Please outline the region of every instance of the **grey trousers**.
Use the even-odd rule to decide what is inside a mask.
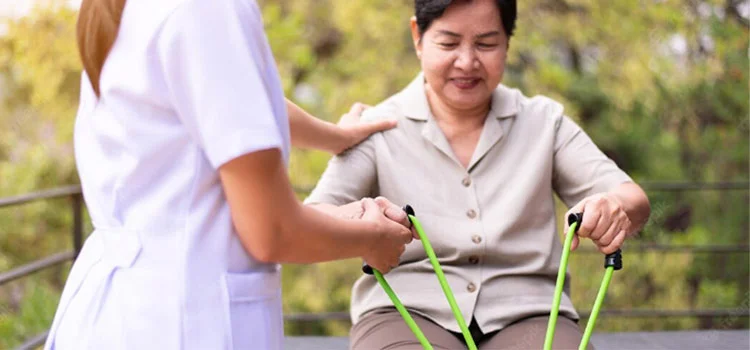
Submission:
[[[352,327],[350,334],[350,349],[355,350],[422,350],[422,346],[408,327],[397,310],[388,308],[368,314]],[[499,331],[482,334],[474,321],[470,327],[474,340],[479,350],[498,349],[529,350],[539,350],[543,348],[549,316],[538,316],[520,320]],[[412,317],[435,349],[456,350],[467,348],[461,334],[448,331],[435,323],[419,315],[412,313]],[[583,333],[576,322],[563,316],[559,316],[556,327],[553,349],[578,349],[579,344]],[[589,344],[589,350],[594,348]]]

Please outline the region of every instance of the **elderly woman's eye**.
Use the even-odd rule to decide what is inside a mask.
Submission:
[[[481,48],[494,48],[498,46],[498,44],[494,43],[478,43],[477,46]]]
[[[453,48],[458,46],[458,43],[442,42],[444,43],[438,43],[439,46],[445,48]]]

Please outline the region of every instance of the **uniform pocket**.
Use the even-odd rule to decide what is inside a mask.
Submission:
[[[256,273],[226,273],[225,278],[226,293],[228,300],[228,314],[232,344],[232,349],[261,349],[278,350],[282,349],[283,333],[283,323],[281,301],[281,281],[279,272],[260,272]]]

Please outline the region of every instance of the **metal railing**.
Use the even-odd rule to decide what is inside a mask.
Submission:
[[[30,275],[38,271],[74,260],[80,251],[83,241],[83,216],[84,204],[80,185],[68,186],[0,199],[0,209],[13,206],[17,206],[36,201],[64,198],[70,198],[73,221],[71,229],[73,247],[72,251],[60,252],[12,269],[6,272],[0,273],[0,287],[10,282]],[[659,310],[647,310],[631,309],[629,310],[602,310],[599,316],[636,317],[748,317],[748,310],[728,309]],[[628,253],[648,252],[652,251],[682,253],[729,254],[750,253],[750,246],[746,244],[734,245],[682,245],[642,244],[628,247]],[[647,192],[718,191],[750,190],[750,181],[724,182],[706,183],[692,182],[688,183],[646,182],[640,184]],[[346,312],[311,313],[285,314],[285,320],[292,322],[305,322],[331,320],[348,321],[350,315]],[[47,331],[27,340],[19,349],[32,349],[42,344],[46,339]],[[299,193],[309,193],[312,189],[296,187],[295,191]],[[586,253],[599,253],[593,249],[580,249]],[[578,313],[585,318],[590,314],[589,310]]]
[[[71,207],[73,218],[72,237],[74,249],[72,251],[62,252],[43,258],[0,274],[0,286],[17,279],[24,277],[40,270],[74,260],[82,246],[83,238],[83,200],[80,186],[75,185],[31,193],[13,197],[4,198],[0,198],[0,209],[7,207],[22,205],[34,201],[67,197],[71,199]]]
[[[663,318],[686,317],[712,318],[717,317],[750,317],[748,310],[740,309],[702,309],[678,310],[629,309],[619,310],[615,309],[602,309],[599,313],[598,317],[607,317],[642,318]],[[326,312],[324,313],[302,313],[286,314],[283,318],[287,321],[296,322],[310,322],[327,320],[342,321],[346,322],[350,321],[350,316],[349,312]],[[585,319],[590,316],[591,310],[577,312],[581,318]]]
[[[64,198],[69,198],[71,202],[71,207],[73,222],[71,231],[72,235],[73,250],[54,254],[15,268],[0,274],[0,287],[10,282],[27,276],[44,269],[62,264],[75,259],[82,248],[83,238],[83,206],[84,206],[81,187],[77,185],[63,187],[47,190],[6,198],[0,198],[0,209],[13,206],[18,206],[35,201]],[[46,331],[29,339],[20,346],[19,349],[33,349],[43,344],[47,336]]]

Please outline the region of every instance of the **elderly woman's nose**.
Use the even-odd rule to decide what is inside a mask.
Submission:
[[[454,63],[457,68],[468,71],[476,68],[477,56],[475,50],[468,48],[463,48],[458,51],[456,59]]]

